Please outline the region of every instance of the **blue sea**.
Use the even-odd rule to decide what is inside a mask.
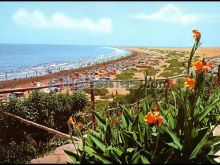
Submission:
[[[47,74],[48,71],[55,72],[68,69],[82,67],[92,65],[97,63],[111,60],[119,58],[125,56],[129,55],[131,52],[127,50],[118,48],[103,46],[90,46],[68,45],[50,45],[28,44],[0,44],[0,81],[12,79],[22,78]]]

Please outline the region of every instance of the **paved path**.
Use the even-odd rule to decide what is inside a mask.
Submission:
[[[68,160],[69,161],[67,156],[65,155],[63,150],[73,151],[71,152],[75,151],[73,144],[65,144],[67,145],[63,145],[57,148],[51,153],[48,155],[41,158],[35,159],[34,159],[30,162],[33,164],[67,164]],[[216,136],[220,136],[220,125],[213,131],[213,135]],[[220,151],[215,154],[219,156],[219,157],[215,159],[219,164],[220,162]]]
[[[71,151],[71,152],[75,151],[74,145],[72,143],[70,144],[66,144],[59,147],[54,150],[54,151],[47,155],[41,158],[34,159],[29,163],[34,164],[67,164],[67,162],[71,162],[70,161],[66,155],[65,156],[64,150]]]

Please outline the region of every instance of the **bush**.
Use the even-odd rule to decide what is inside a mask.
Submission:
[[[69,132],[67,121],[70,116],[84,109],[84,108],[87,103],[87,99],[83,93],[79,91],[68,94],[57,94],[57,95],[42,93],[35,92],[30,95],[31,96],[22,100],[17,98],[9,100],[2,108],[4,110],[24,118],[56,130],[67,133]],[[0,162],[15,163],[20,163],[25,162],[32,158],[32,159],[38,155],[43,154],[46,150],[46,143],[50,146],[49,141],[53,139],[53,135],[32,126],[29,126],[17,120],[13,120],[8,117],[0,116],[0,143],[3,148],[5,147],[5,144],[9,144],[5,150],[1,150],[1,156]],[[29,145],[30,139],[33,143]],[[32,146],[34,142],[35,146]]]

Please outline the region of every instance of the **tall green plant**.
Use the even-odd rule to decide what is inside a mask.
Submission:
[[[94,112],[98,123],[98,127],[96,131],[91,131],[87,134],[87,138],[82,140],[84,147],[77,149],[78,153],[65,152],[71,159],[73,163],[124,163],[128,164],[133,163],[205,163],[215,163],[215,154],[220,148],[220,137],[213,135],[213,131],[219,123],[220,101],[220,89],[210,92],[206,90],[209,85],[213,76],[209,71],[212,66],[204,61],[206,60],[200,60],[193,64],[194,70],[190,71],[193,56],[200,45],[201,34],[197,31],[193,31],[195,39],[195,43],[189,58],[188,67],[188,76],[185,83],[186,89],[179,88],[170,90],[169,98],[147,99],[138,109],[128,108],[119,104],[122,114],[114,113],[109,117],[101,116]]]

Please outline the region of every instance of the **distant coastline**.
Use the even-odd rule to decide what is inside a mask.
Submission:
[[[8,80],[13,79],[33,77],[47,74],[51,72],[53,73],[58,71],[67,70],[71,68],[75,68],[93,65],[100,62],[104,62],[116,59],[120,57],[126,56],[131,53],[127,50],[115,47],[107,46],[94,46],[62,45],[39,45],[31,44],[27,45],[21,44],[0,44],[0,57],[2,61],[0,63],[0,81]]]
[[[78,72],[82,72],[87,70],[98,69],[105,67],[105,66],[113,64],[117,62],[124,61],[130,59],[135,59],[137,55],[138,57],[138,52],[134,51],[129,48],[119,48],[122,49],[129,51],[129,54],[125,56],[114,59],[110,61],[101,62],[90,66],[81,67],[79,68],[71,69],[55,72],[56,73],[47,74],[39,76],[24,78],[17,79],[13,80],[8,80],[0,81],[0,89],[9,88],[15,86],[19,86],[31,83],[32,82],[49,80],[50,79],[57,79],[61,77],[69,75],[76,71]]]

